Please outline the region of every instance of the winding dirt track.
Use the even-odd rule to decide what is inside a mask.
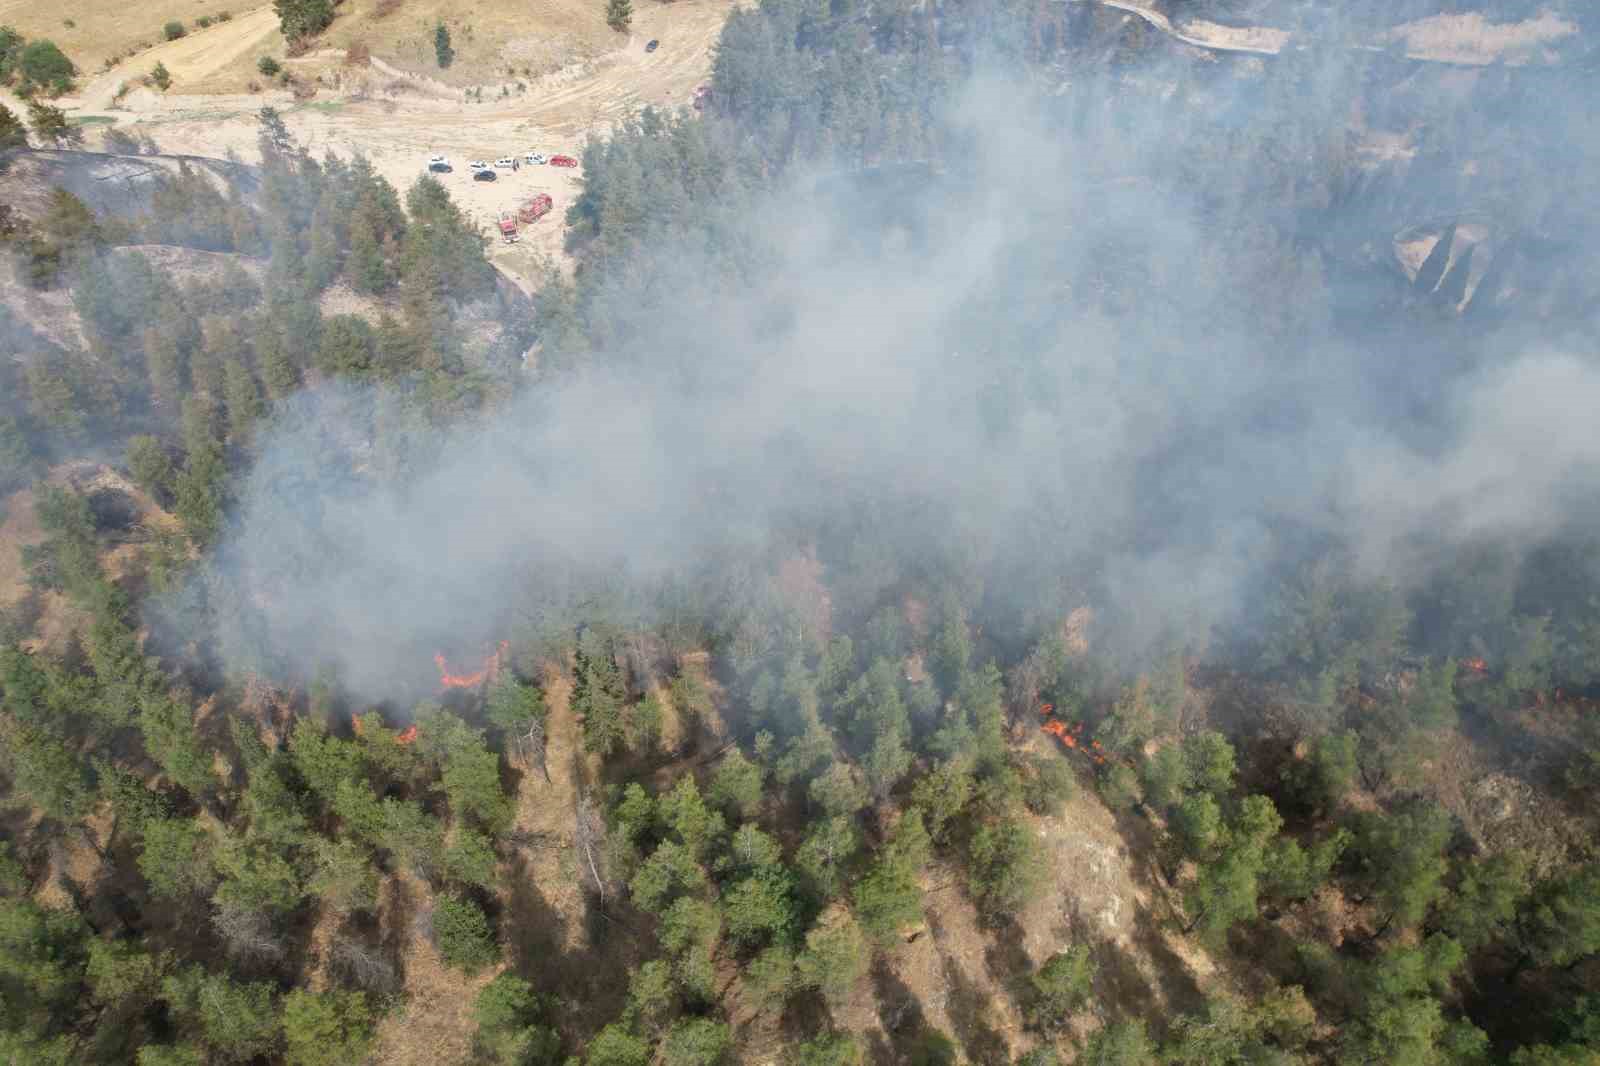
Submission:
[[[1136,16],[1168,36],[1185,44],[1216,51],[1265,55],[1275,55],[1280,51],[1289,36],[1286,31],[1264,28],[1252,28],[1241,30],[1207,24],[1202,24],[1214,30],[1229,31],[1224,33],[1212,32],[1203,36],[1196,36],[1178,29],[1167,16],[1134,0],[1061,0],[1070,3],[1095,3],[1101,6],[1124,11]],[[1240,39],[1254,36],[1256,40]]]

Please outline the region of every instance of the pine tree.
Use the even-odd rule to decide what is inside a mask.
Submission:
[[[455,53],[452,47],[450,33],[442,21],[437,24],[434,37],[434,42],[437,65],[444,70],[452,65]]]
[[[281,400],[293,392],[299,383],[299,372],[281,335],[271,323],[263,320],[254,344],[258,367],[269,397],[275,401]]]
[[[23,124],[12,111],[0,104],[0,150],[28,147],[27,131]]]
[[[247,445],[252,437],[255,424],[263,412],[261,396],[254,378],[241,360],[234,359],[227,362],[224,369],[225,382],[224,393],[230,429],[233,440],[239,444]]]

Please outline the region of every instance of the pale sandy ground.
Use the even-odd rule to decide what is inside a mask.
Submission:
[[[1403,39],[1409,59],[1465,65],[1486,65],[1500,60],[1512,65],[1554,61],[1545,49],[1579,30],[1577,26],[1547,11],[1534,18],[1514,23],[1489,23],[1480,13],[1439,15],[1402,25],[1384,36],[1379,44],[1360,46],[1376,50],[1381,44]],[[1292,45],[1288,31],[1263,26],[1227,26],[1199,19],[1175,22],[1142,0],[1067,0],[1071,2],[1091,2],[1133,14],[1173,38],[1194,46],[1218,51],[1269,55]]]
[[[1491,24],[1479,13],[1441,14],[1402,25],[1389,34],[1389,40],[1404,40],[1408,55],[1470,65],[1485,65],[1501,60],[1515,66],[1538,60],[1543,50],[1578,31],[1578,26],[1547,11],[1534,18],[1516,23]]]
[[[71,0],[0,0],[0,24],[14,27],[28,38],[46,38],[55,41],[80,69],[82,77],[92,77],[108,58],[163,41],[163,25],[173,20],[182,22],[191,35],[209,33],[231,24],[221,22],[202,32],[197,27],[196,18],[209,15],[214,18],[226,10],[236,17],[258,5],[258,0]]]

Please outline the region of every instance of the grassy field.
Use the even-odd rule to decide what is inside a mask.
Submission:
[[[110,60],[164,41],[163,28],[168,21],[181,21],[187,30],[194,31],[200,17],[214,18],[225,12],[236,16],[258,5],[254,0],[140,0],[136,4],[121,0],[69,0],[60,4],[45,3],[40,0],[0,0],[0,25],[10,25],[30,38],[47,38],[56,42],[78,67],[82,78],[92,77]]]
[[[344,0],[333,23],[314,43],[313,52],[363,47],[373,57],[400,70],[423,75],[446,84],[462,87],[536,77],[577,61],[597,56],[625,44],[628,38],[609,29],[604,22],[605,0]],[[251,81],[264,81],[255,68],[256,54],[236,58],[183,90],[188,92],[227,93],[243,91]],[[442,22],[448,29],[456,58],[448,69],[438,67],[434,45],[435,29]],[[285,57],[285,43],[277,36],[264,51],[282,61]]]
[[[361,44],[376,58],[401,69],[460,86],[536,77],[575,61],[597,56],[627,42],[605,25],[603,0],[343,0],[333,25],[318,39],[313,49],[342,49]],[[80,69],[80,85],[90,82],[113,62],[137,57],[165,42],[164,27],[169,21],[181,22],[197,47],[208,38],[197,22],[202,16],[214,21],[225,12],[235,19],[270,8],[256,0],[146,0],[133,4],[108,0],[71,0],[59,6],[33,0],[0,0],[0,25],[11,25],[28,37],[54,40]],[[180,80],[181,92],[240,93],[253,81],[264,81],[255,66],[261,53],[284,59],[286,43],[274,33],[244,54],[229,54],[223,62],[207,62],[203,77]],[[441,22],[448,28],[456,59],[448,69],[438,68],[433,35]],[[172,51],[171,44],[150,58]]]

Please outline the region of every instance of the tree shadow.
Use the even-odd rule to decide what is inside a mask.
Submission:
[[[518,854],[512,859],[509,881],[510,888],[501,917],[501,925],[512,968],[526,977],[550,976],[552,966],[559,966],[566,933],[566,920],[546,899],[540,891],[525,856]]]
[[[583,889],[581,916],[564,915],[541,890],[526,856],[518,853],[512,860],[508,882],[510,887],[501,909],[500,923],[512,969],[542,991],[552,993],[563,1002],[563,1010],[554,1022],[571,1046],[582,1046],[587,1037],[620,1014],[626,1002],[630,977],[647,957],[650,940],[639,931],[637,918],[609,897],[604,908],[593,892]],[[569,947],[575,921],[583,923],[579,946]]]
[[[1024,947],[1024,933],[1020,924],[1006,916],[998,922],[988,926],[992,933],[984,952],[986,972],[997,986],[1015,993],[1018,986],[1033,969],[1033,962]]]
[[[920,1042],[923,1030],[927,1028],[927,1021],[921,1003],[890,966],[887,959],[881,954],[875,958],[870,974],[884,1036],[874,1035],[868,1050],[873,1062],[888,1063],[906,1061]]]
[[[1098,940],[1091,943],[1090,952],[1096,967],[1094,995],[1101,1012],[1107,1022],[1120,1022],[1143,1018],[1155,1001],[1154,990],[1129,953],[1112,940]]]
[[[400,987],[405,987],[407,950],[411,929],[418,914],[418,901],[406,883],[401,878],[392,878],[389,906],[380,913],[379,935],[378,940],[381,952],[385,957],[394,961],[396,980]]]
[[[1133,938],[1135,944],[1148,956],[1155,972],[1162,1009],[1147,1018],[1153,1033],[1162,1034],[1167,1022],[1181,1013],[1200,1009],[1204,1005],[1205,997],[1191,973],[1188,963],[1166,944],[1157,921],[1148,908],[1140,908],[1135,915]]]
[[[993,1015],[992,998],[960,966],[953,956],[942,955],[941,963],[948,990],[946,1008],[956,1035],[969,1061],[980,1066],[1002,1066],[1010,1062],[1009,1046],[1003,1035],[989,1023]]]

